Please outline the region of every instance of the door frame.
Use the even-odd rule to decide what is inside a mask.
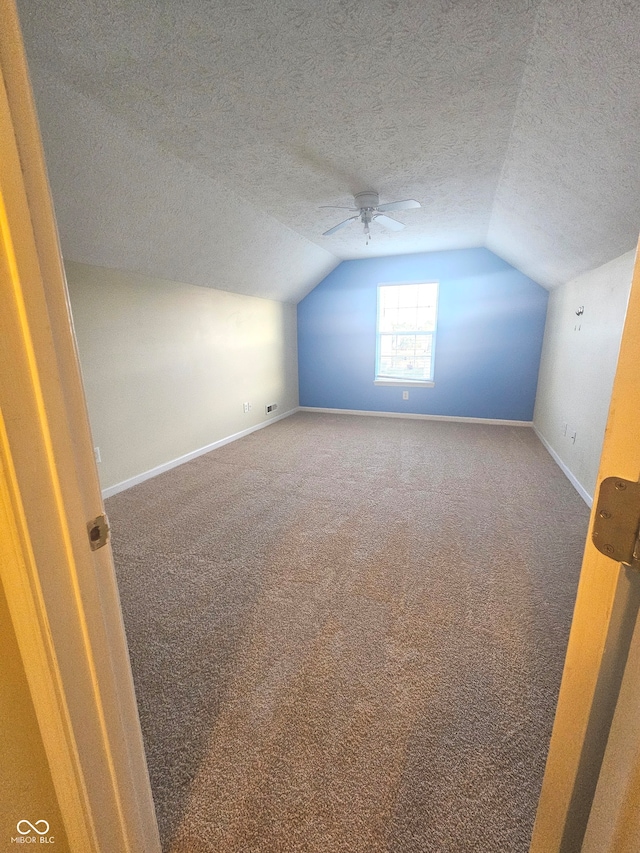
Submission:
[[[0,275],[0,356],[11,371],[0,371],[0,507],[9,532],[1,574],[69,841],[73,853],[159,853],[160,846],[138,717],[110,546],[91,551],[85,526],[103,510],[48,181],[14,0],[0,2]],[[549,754],[530,853],[569,853],[580,849],[604,755],[632,637],[639,594],[638,573],[614,565],[587,542]],[[637,261],[598,480],[612,475],[638,480],[640,452],[629,433],[640,409],[640,345],[640,269]],[[635,735],[616,714],[616,739]],[[622,800],[610,804],[615,815],[626,807]]]
[[[640,641],[640,632],[634,632],[640,604],[640,571],[615,562],[596,549],[591,538],[597,507],[597,498],[593,504],[560,691],[530,853],[576,853],[583,849],[583,842],[601,772],[627,662],[637,653],[634,644]],[[618,477],[633,481],[640,480],[640,442],[638,438],[638,420],[640,413],[640,247],[639,243],[612,393],[595,493],[597,497],[601,481],[607,477]],[[617,714],[616,735],[618,742],[638,745],[638,727],[629,716]],[[629,805],[622,788],[607,791],[609,820],[616,822],[616,815],[627,813]],[[635,793],[636,807],[640,806],[640,791]]]
[[[640,616],[636,622],[636,627],[629,654],[594,798],[581,853],[636,853],[640,848],[640,718],[639,708],[640,686]]]
[[[5,0],[0,5],[0,365],[0,508],[6,528],[0,574],[71,851],[82,853],[160,853],[160,844],[142,739],[110,545],[92,551],[86,524],[104,513],[46,170],[15,3]]]

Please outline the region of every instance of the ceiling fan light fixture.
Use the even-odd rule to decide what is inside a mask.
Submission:
[[[393,231],[399,231],[404,229],[404,224],[386,215],[386,211],[415,209],[421,207],[421,203],[413,199],[401,200],[380,205],[378,192],[371,191],[365,191],[354,195],[355,207],[345,209],[358,211],[356,215],[352,216],[326,231],[322,236],[329,236],[340,230],[352,221],[359,220],[363,224],[367,246],[371,237],[369,225],[373,220],[379,219],[382,226]]]

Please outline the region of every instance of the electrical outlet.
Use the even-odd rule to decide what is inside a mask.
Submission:
[[[94,454],[96,463],[101,463],[101,457],[100,448],[96,446],[95,448],[94,446]]]
[[[409,398],[409,391],[406,391],[406,390],[402,392],[402,399],[404,400],[408,400]]]
[[[252,407],[251,404],[252,403],[246,402],[244,403],[243,404],[243,412],[246,413],[250,412]]]
[[[278,404],[277,403],[273,403],[265,406],[265,414],[270,414],[274,412],[278,408]]]

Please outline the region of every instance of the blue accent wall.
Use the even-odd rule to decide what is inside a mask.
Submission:
[[[342,262],[298,304],[298,350],[300,406],[512,420],[532,420],[548,295],[547,291],[487,249],[469,249],[346,261]],[[402,401],[403,386],[374,386],[376,338],[376,301],[378,284],[436,280],[440,283],[435,361],[434,387],[409,387],[409,400]]]

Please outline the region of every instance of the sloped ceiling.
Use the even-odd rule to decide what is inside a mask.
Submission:
[[[494,0],[220,0],[21,0],[19,5],[64,253],[73,260],[288,301],[298,301],[342,259],[484,245],[548,288],[634,248],[640,228],[640,15],[636,0]],[[378,190],[381,202],[416,197],[423,208],[394,214],[407,228],[393,235],[377,226],[369,247],[355,223],[329,238],[320,235],[348,214],[320,205],[351,205],[354,192]]]

